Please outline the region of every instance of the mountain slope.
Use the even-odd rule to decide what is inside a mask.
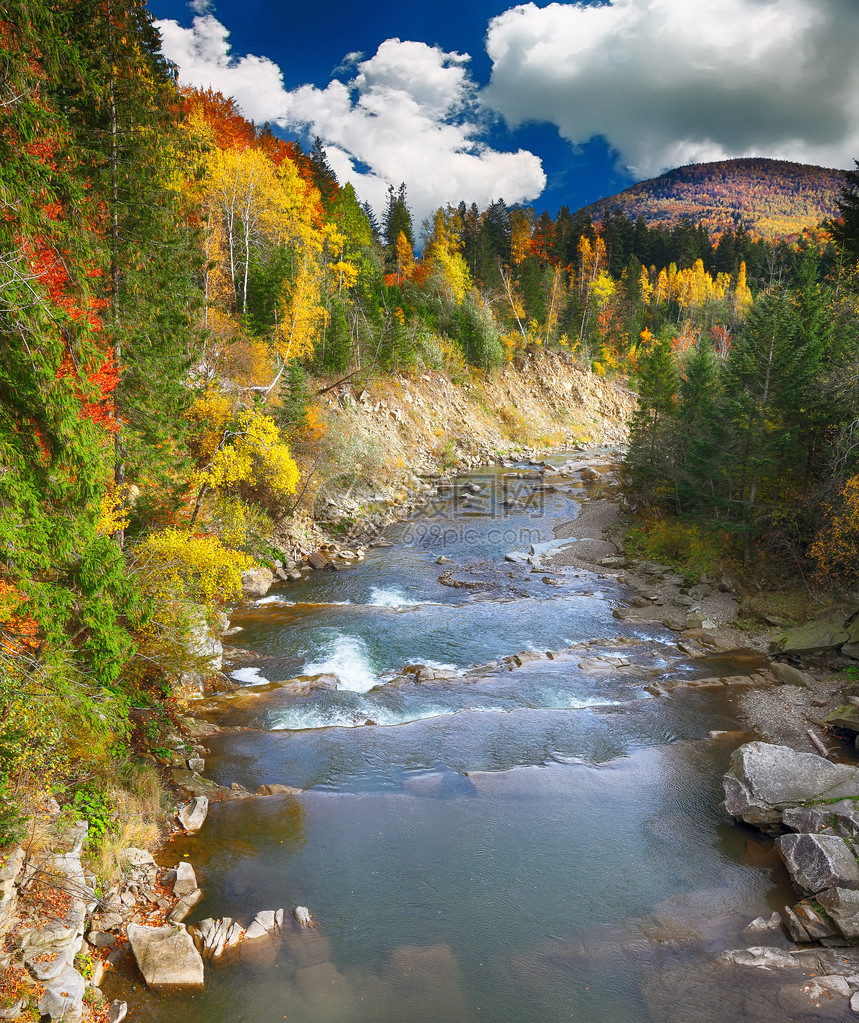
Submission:
[[[844,171],[764,158],[744,158],[718,162],[689,165],[636,184],[614,196],[599,201],[581,210],[597,220],[619,208],[633,221],[641,215],[649,225],[660,222],[672,225],[683,219],[703,223],[714,235],[743,222],[751,233],[769,238],[791,238],[837,214],[837,201],[845,180]]]

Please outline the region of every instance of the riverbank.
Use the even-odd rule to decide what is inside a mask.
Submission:
[[[534,596],[534,583],[554,587],[562,578],[579,579],[585,593],[600,578],[616,580],[628,597],[617,609],[617,623],[663,624],[677,635],[676,648],[689,657],[705,660],[713,654],[749,644],[744,633],[730,632],[738,603],[729,580],[707,581],[696,592],[666,566],[629,563],[619,550],[619,499],[609,453],[577,452],[561,465],[536,458],[499,477],[548,496],[576,492],[580,513],[574,518],[562,515],[542,521],[555,540],[536,544],[538,549],[508,563],[512,574],[506,579],[496,569],[456,552],[440,556],[440,584],[509,599],[517,594]],[[204,796],[215,801],[252,805],[267,796],[275,802],[303,795],[299,788],[276,782],[252,786],[222,777],[213,782],[206,777],[207,741],[225,734],[223,727],[205,721],[206,714],[180,718],[181,731],[163,737],[175,750],[162,762],[183,798]],[[639,652],[630,639],[616,644],[605,638],[547,652],[524,649],[505,658],[501,670],[521,675],[526,684],[530,672],[566,664],[598,681],[608,669],[637,683],[644,677],[632,665]],[[712,677],[700,672],[688,681],[676,676],[671,687],[662,682],[657,661],[644,644],[640,654],[652,696],[706,685],[721,690],[727,685],[740,694],[781,692],[792,687],[776,685],[772,676],[755,681],[756,669]],[[394,692],[426,691],[434,685],[438,694],[493,683],[500,666],[482,665],[464,674],[417,663],[381,688]],[[123,928],[156,897],[162,916],[173,910],[164,880],[166,866],[151,877],[131,876],[111,895],[128,909],[115,932],[120,954],[125,946]],[[486,488],[465,477],[442,498],[468,517],[477,510],[465,502],[487,501]],[[243,687],[236,694],[250,705],[265,703],[265,688]],[[292,683],[292,696],[306,695],[318,683],[333,688],[337,680]],[[318,581],[321,588],[339,578],[319,569]],[[377,721],[367,714],[350,725],[374,727]],[[267,693],[284,692],[282,683],[269,683]],[[288,584],[278,592],[288,607],[290,588]],[[127,893],[131,903],[121,903]]]

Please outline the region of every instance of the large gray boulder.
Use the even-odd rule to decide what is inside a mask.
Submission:
[[[848,840],[859,838],[859,810],[853,800],[845,799],[834,802],[815,804],[786,809],[783,814],[783,824],[794,832],[811,834],[824,832],[830,834],[836,834]]]
[[[859,891],[841,888],[831,888],[819,892],[817,896],[818,901],[844,937],[855,942],[859,937]]]
[[[204,968],[203,961],[190,935],[182,924],[165,927],[151,927],[130,923],[127,927],[127,935],[138,966],[147,984],[152,990],[159,991],[183,988],[202,988],[204,983]]]
[[[83,1007],[82,1003],[86,985],[84,977],[71,965],[66,965],[60,974],[46,983],[44,992],[38,1004],[38,1011],[44,1016],[49,1016],[53,1022],[62,1020],[72,1023],[81,1019]]]
[[[835,835],[817,834],[786,834],[776,840],[776,845],[794,882],[802,889],[811,894],[815,894],[827,888],[859,889],[859,863],[845,840]]]
[[[782,821],[782,813],[785,809],[807,803],[850,797],[859,797],[859,768],[835,764],[816,754],[800,753],[786,747],[757,741],[742,745],[732,754],[729,769],[723,779],[726,811],[734,817],[767,830],[776,830]]]

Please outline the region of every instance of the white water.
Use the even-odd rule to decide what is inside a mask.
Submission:
[[[368,602],[370,606],[400,610],[425,605],[432,602],[415,600],[411,598],[399,587],[373,587]]]
[[[329,707],[323,710],[312,707],[294,707],[285,712],[273,716],[268,726],[271,731],[288,730],[296,731],[334,727],[349,728],[364,726],[370,723],[382,726],[394,726],[452,714],[449,707],[426,705],[418,709],[399,709],[382,707],[368,703],[365,707],[349,707],[337,708]]]
[[[241,683],[249,685],[258,684],[264,684],[271,681],[263,676],[258,668],[249,666],[231,672],[230,677],[234,680]]]
[[[365,644],[360,638],[343,634],[336,638],[328,652],[320,659],[305,665],[302,673],[307,675],[324,674],[334,674],[340,682],[337,688],[354,692],[365,693],[379,684]]]

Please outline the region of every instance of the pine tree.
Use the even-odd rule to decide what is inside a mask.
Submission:
[[[655,341],[641,360],[638,377],[638,404],[630,425],[630,442],[624,465],[625,475],[630,489],[642,500],[648,503],[662,503],[673,500],[676,492],[675,467],[675,423],[678,383],[678,374],[669,339],[664,338]]]
[[[842,190],[839,204],[840,217],[827,225],[836,240],[842,247],[846,255],[851,259],[859,259],[859,160],[854,160],[855,169],[846,172],[846,183]]]

